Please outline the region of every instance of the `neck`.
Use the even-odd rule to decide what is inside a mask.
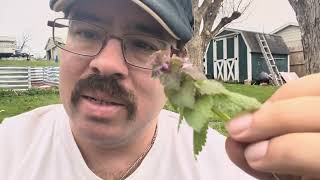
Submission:
[[[88,167],[98,176],[105,179],[119,179],[129,169],[132,164],[136,162],[139,157],[145,153],[152,142],[156,129],[156,121],[154,121],[140,132],[132,136],[127,142],[120,145],[115,146],[111,147],[106,147],[89,141],[83,138],[79,137],[75,137],[75,139],[83,157]],[[130,170],[130,174],[135,170],[138,166],[137,166]]]

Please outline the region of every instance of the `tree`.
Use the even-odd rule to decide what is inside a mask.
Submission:
[[[289,2],[293,8],[296,14],[298,22],[299,23],[302,35],[302,42],[304,54],[306,73],[308,74],[319,73],[320,71],[320,14],[320,0],[289,0]]]
[[[29,48],[28,45],[29,41],[30,43],[31,38],[29,34],[23,34],[21,40],[18,42],[17,47],[16,53],[15,56],[20,57],[27,57],[27,60],[30,60],[30,53],[28,52],[22,52]]]
[[[245,1],[248,3],[243,3],[243,0],[203,0],[202,4],[199,7],[199,0],[192,0],[193,11],[194,15],[194,30],[193,37],[186,46],[187,50],[188,50],[190,59],[195,66],[201,67],[203,58],[206,52],[207,47],[209,43],[218,32],[225,26],[236,19],[238,19],[241,15],[247,8],[251,2]],[[201,28],[201,24],[203,24],[203,28]],[[223,17],[219,17],[220,14]],[[216,20],[219,23],[215,23]]]

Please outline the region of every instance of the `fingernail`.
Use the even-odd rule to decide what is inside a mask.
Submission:
[[[254,162],[252,161],[257,161],[261,159],[266,155],[269,143],[269,141],[263,141],[249,146],[245,151],[245,156],[247,160],[247,161]]]
[[[250,114],[246,114],[246,115],[236,118],[228,123],[227,122],[226,128],[230,135],[237,135],[245,131],[249,128],[252,121],[252,115]]]

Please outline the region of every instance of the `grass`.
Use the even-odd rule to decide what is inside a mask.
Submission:
[[[23,60],[0,60],[0,67],[32,67],[40,67],[55,66],[59,66],[59,64],[54,62],[55,61],[39,60],[29,60],[31,61]]]
[[[46,90],[41,90],[33,89],[28,91],[23,92],[19,92],[0,90],[0,122],[6,117],[13,116],[42,106],[59,103],[59,94],[58,89]],[[269,98],[277,89],[276,87],[268,86],[250,86],[238,84],[225,84],[225,87],[231,91],[240,93],[248,96],[257,98],[261,102],[263,102]],[[173,108],[168,105],[164,108],[173,110],[171,109]]]
[[[27,91],[23,92],[19,92],[0,90],[0,122],[5,118],[20,114],[21,113],[29,111],[38,107],[44,106],[46,105],[55,104],[59,103],[59,93],[57,89],[49,90],[39,90],[34,89]]]
[[[225,83],[224,85],[228,90],[242,94],[247,96],[256,98],[256,99],[262,103],[266,101],[278,88],[279,87],[271,86],[265,86],[251,85],[235,84],[231,84]]]

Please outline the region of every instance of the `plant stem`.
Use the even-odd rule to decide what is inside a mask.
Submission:
[[[272,173],[272,174],[275,179],[276,180],[282,180],[274,173]]]

